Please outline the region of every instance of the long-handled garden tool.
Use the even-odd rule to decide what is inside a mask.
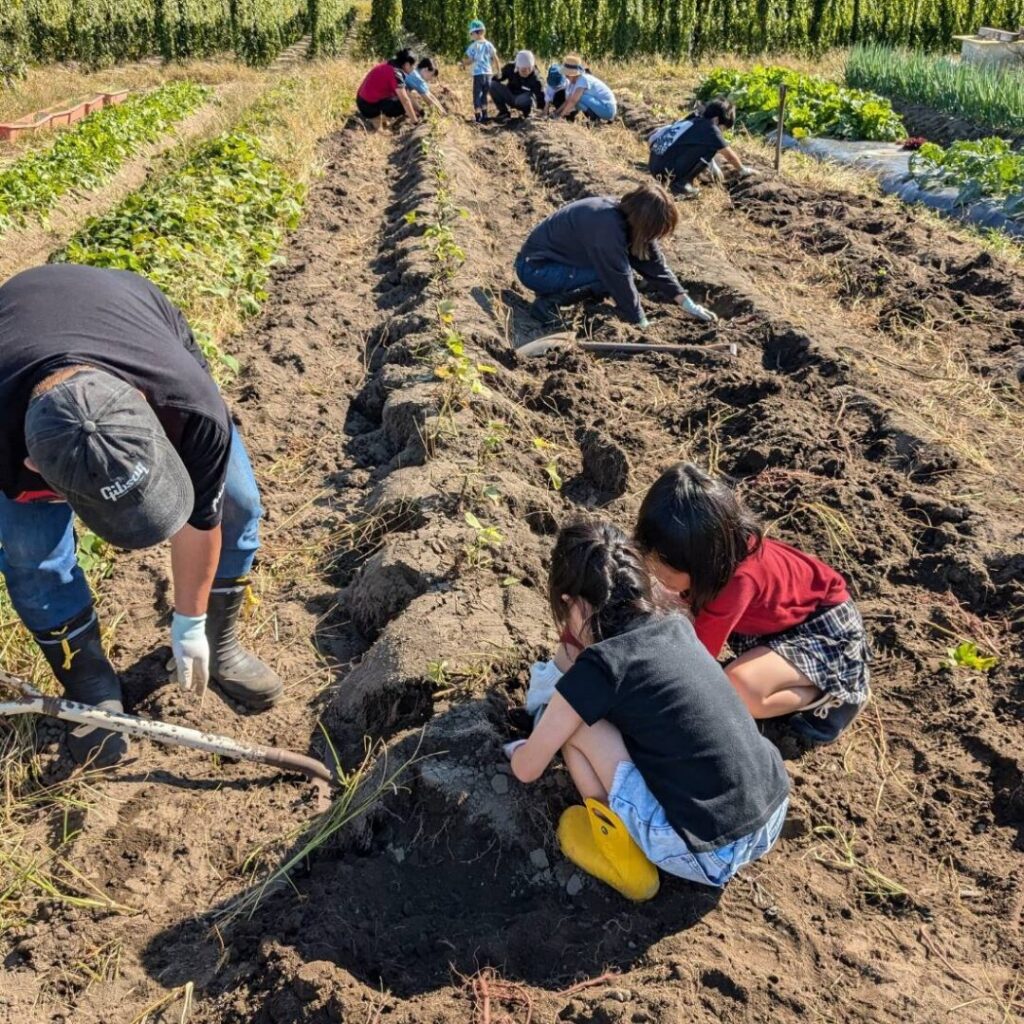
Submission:
[[[614,355],[619,354],[670,354],[699,356],[710,352],[734,356],[739,352],[735,342],[717,342],[704,345],[684,344],[658,344],[619,342],[595,342],[579,340],[574,332],[568,331],[548,335],[533,340],[515,349],[516,355],[521,358],[536,358],[554,350],[575,348],[594,353]]]
[[[335,775],[327,765],[311,757],[281,748],[250,744],[217,734],[155,720],[145,719],[124,713],[106,711],[89,705],[43,694],[25,680],[0,672],[0,685],[19,692],[20,698],[0,702],[0,717],[30,714],[44,715],[77,725],[83,724],[167,745],[182,746],[228,758],[252,761],[305,775],[316,789],[321,807],[328,803]]]

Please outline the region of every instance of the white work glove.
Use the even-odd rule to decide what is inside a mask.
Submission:
[[[683,310],[691,316],[696,318],[705,322],[714,323],[718,321],[717,315],[713,312],[693,301],[686,293],[679,297],[677,301]]]
[[[709,162],[707,166],[708,173],[712,180],[720,184],[724,182],[724,174],[721,167],[715,158],[712,158]]]
[[[171,644],[176,668],[178,683],[187,691],[194,690],[200,696],[205,692],[209,678],[210,648],[206,633],[206,615],[192,616],[182,615],[175,611],[172,618],[171,633]]]
[[[636,325],[638,329],[642,331],[646,331],[650,325],[650,322],[646,315],[642,314],[642,317],[638,324]]]
[[[741,178],[745,178],[756,175],[758,173],[757,169],[743,164],[740,168],[738,173]]]
[[[523,739],[519,739],[507,743],[503,745],[503,750],[507,759],[511,762],[514,752],[520,747],[526,744],[527,741]]]

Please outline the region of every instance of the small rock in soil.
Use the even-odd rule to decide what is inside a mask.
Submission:
[[[541,870],[548,868],[549,862],[545,849],[539,848],[532,851],[529,855],[531,863],[537,868]]]
[[[569,879],[566,885],[566,891],[569,896],[576,896],[581,892],[584,886],[583,880],[579,874],[574,873]]]
[[[508,776],[497,774],[491,778],[491,786],[495,793],[499,795],[504,795],[508,793],[509,787]]]

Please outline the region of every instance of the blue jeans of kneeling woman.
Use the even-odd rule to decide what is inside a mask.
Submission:
[[[515,268],[518,278],[525,287],[539,295],[551,295],[571,292],[584,288],[590,288],[596,293],[606,292],[597,271],[591,267],[575,267],[555,261],[543,260],[529,260],[521,255],[516,258]]]
[[[77,562],[72,509],[65,503],[17,503],[0,494],[0,564],[14,608],[25,625],[35,633],[56,629],[68,622],[88,607],[92,600],[84,574]],[[237,432],[233,430],[223,501],[222,546],[216,577],[234,579],[247,575],[259,546],[258,527],[263,512],[257,485],[245,447]]]

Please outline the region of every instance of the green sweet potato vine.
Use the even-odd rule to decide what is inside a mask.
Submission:
[[[178,170],[158,179],[128,197],[109,214],[89,221],[52,260],[134,271],[149,278],[186,312],[199,342],[214,367],[238,372],[238,361],[221,351],[214,341],[215,329],[203,311],[227,302],[244,316],[256,314],[266,297],[265,284],[284,233],[298,225],[305,189],[275,164],[258,134],[261,121],[257,118],[198,147]],[[276,89],[261,116],[271,116],[272,101],[287,102],[288,85]]]
[[[863,90],[842,88],[829,80],[776,66],[759,66],[748,72],[717,68],[703,80],[697,90],[698,99],[706,100],[723,94],[733,100],[737,108],[737,120],[752,132],[763,133],[777,128],[779,85],[784,83],[789,87],[784,128],[795,137],[822,136],[854,140],[895,141],[905,138],[908,132],[887,99]]]
[[[172,126],[202,104],[209,97],[209,89],[189,82],[173,82],[147,94],[131,97],[122,104],[96,112],[58,136],[44,149],[28,153],[0,171],[0,235],[15,224],[23,224],[31,217],[44,218],[64,195],[74,190],[95,189],[109,179],[123,163],[143,146],[156,141]]]

